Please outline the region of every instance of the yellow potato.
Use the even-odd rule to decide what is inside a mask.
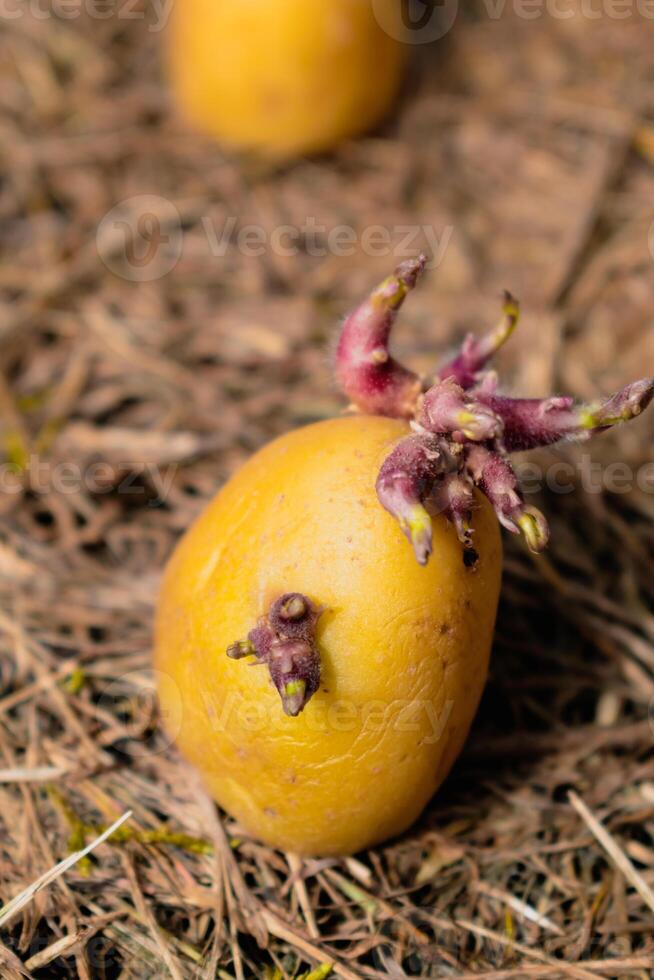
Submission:
[[[167,48],[169,73],[175,96],[183,112],[201,129],[232,146],[252,150],[274,158],[330,149],[344,139],[371,129],[389,110],[400,87],[408,47],[384,31],[374,13],[385,5],[392,9],[399,0],[394,0],[354,0],[177,0],[173,8]]]
[[[294,431],[263,448],[229,481],[178,545],[166,573],[157,616],[156,657],[163,715],[182,752],[199,769],[208,790],[225,809],[264,842],[302,854],[330,855],[354,852],[405,830],[416,818],[448,772],[464,742],[485,683],[501,576],[501,543],[497,521],[486,499],[479,495],[474,521],[478,566],[466,569],[455,531],[442,516],[434,519],[434,553],[427,567],[419,566],[396,521],[381,507],[374,489],[380,464],[409,429],[405,422],[364,415],[329,420]],[[324,608],[316,631],[322,674],[320,688],[297,717],[287,717],[265,666],[227,659],[226,647],[248,634],[276,597],[297,590]]]

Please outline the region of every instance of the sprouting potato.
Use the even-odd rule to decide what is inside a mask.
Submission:
[[[256,453],[227,483],[180,542],[168,566],[158,608],[155,656],[163,715],[183,754],[195,765],[213,797],[248,830],[266,843],[302,854],[348,854],[400,833],[416,819],[451,767],[464,742],[485,684],[501,579],[500,523],[538,552],[548,541],[547,521],[539,511],[525,503],[508,454],[565,439],[583,439],[638,415],[652,400],[654,381],[645,378],[590,406],[569,398],[523,399],[501,395],[487,362],[513,331],[519,315],[517,302],[507,294],[500,324],[482,338],[467,337],[460,352],[425,381],[392,358],[388,340],[396,314],[426,264],[423,256],[402,264],[345,320],[336,356],[336,376],[359,414],[317,423],[283,436]]]

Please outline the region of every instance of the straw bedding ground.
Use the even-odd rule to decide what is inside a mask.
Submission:
[[[502,364],[516,388],[534,395],[561,388],[586,397],[652,371],[654,118],[651,22],[640,18],[491,18],[482,6],[462,12],[446,40],[419,55],[399,113],[384,131],[319,160],[275,171],[227,159],[173,116],[158,75],[159,34],[143,7],[144,19],[43,19],[29,13],[5,23],[0,38],[0,413],[4,459],[0,512],[0,902],[6,903],[130,809],[134,816],[111,839],[39,892],[0,928],[2,978],[296,977],[328,963],[339,977],[649,978],[654,972],[654,766],[651,706],[654,695],[654,478],[651,467],[652,417],[588,450],[567,446],[563,455],[574,471],[573,493],[543,492],[541,503],[553,520],[553,546],[539,562],[508,543],[503,598],[488,690],[466,750],[443,791],[407,836],[347,861],[300,861],[262,846],[212,808],[159,730],[149,667],[152,607],[162,566],[177,537],[231,471],[270,436],[341,410],[325,356],[338,316],[395,262],[392,255],[299,254],[250,256],[231,243],[218,255],[210,240],[232,217],[270,232],[281,224],[366,227],[429,226],[445,247],[441,263],[411,300],[398,341],[403,354],[424,369],[467,328],[492,321],[503,286],[522,296],[526,318]],[[101,219],[118,201],[157,194],[162,232],[178,238],[167,200],[181,213],[184,245],[175,268],[153,281],[128,281],[119,242],[97,234]],[[619,492],[586,492],[599,462]],[[623,458],[631,468],[617,488],[610,465]],[[553,453],[537,459],[546,471]]]

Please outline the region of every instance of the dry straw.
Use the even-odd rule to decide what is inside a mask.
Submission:
[[[652,464],[654,413],[585,452],[566,447],[572,492],[558,492],[553,455],[535,460],[552,479],[539,503],[552,520],[552,546],[538,562],[507,541],[504,587],[489,684],[470,739],[447,784],[422,819],[402,838],[348,860],[304,860],[267,849],[209,802],[161,732],[149,667],[153,608],[163,565],[174,544],[221,482],[261,444],[295,426],[342,411],[325,355],[338,320],[403,255],[245,255],[231,244],[219,256],[210,246],[230,218],[273,229],[307,222],[364,229],[410,225],[412,255],[429,244],[419,236],[425,223],[447,244],[440,266],[415,295],[401,334],[402,358],[426,373],[436,353],[490,322],[505,286],[521,297],[525,316],[501,367],[513,388],[530,395],[566,390],[587,399],[652,371],[654,142],[650,23],[631,17],[521,18],[508,3],[500,20],[468,12],[436,51],[423,51],[397,117],[384,132],[341,148],[335,156],[272,169],[232,160],[184,127],[171,110],[158,71],[161,37],[145,17],[92,17],[82,2],[79,17],[44,18],[27,2],[0,34],[0,601],[0,969],[1,978],[294,980],[311,970],[357,980],[415,977],[461,980],[647,980],[654,975],[654,770],[650,705],[654,696],[654,496],[634,479]],[[184,230],[179,263],[164,278],[135,283],[96,244],[96,229],[111,207],[147,193],[175,202]],[[630,467],[621,490],[607,493],[601,478],[619,460]],[[175,232],[164,201],[162,235]]]

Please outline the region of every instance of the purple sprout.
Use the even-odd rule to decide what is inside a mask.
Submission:
[[[505,292],[501,319],[496,327],[480,339],[468,334],[458,354],[439,369],[432,383],[426,383],[392,357],[389,350],[390,333],[400,306],[426,266],[423,256],[402,263],[345,321],[337,348],[336,373],[344,391],[358,411],[411,421],[413,432],[397,444],[382,466],[375,486],[380,502],[397,520],[413,547],[418,563],[426,564],[432,552],[432,513],[443,513],[454,523],[467,566],[475,563],[472,521],[475,487],[487,496],[504,528],[522,536],[533,552],[543,551],[550,536],[546,518],[535,508],[525,504],[509,453],[546,446],[565,440],[583,440],[639,415],[650,403],[654,394],[654,379],[648,378],[628,385],[606,399],[593,404],[578,403],[572,397],[514,398],[497,393],[497,375],[486,368],[491,358],[513,333],[519,318],[519,303]]]

